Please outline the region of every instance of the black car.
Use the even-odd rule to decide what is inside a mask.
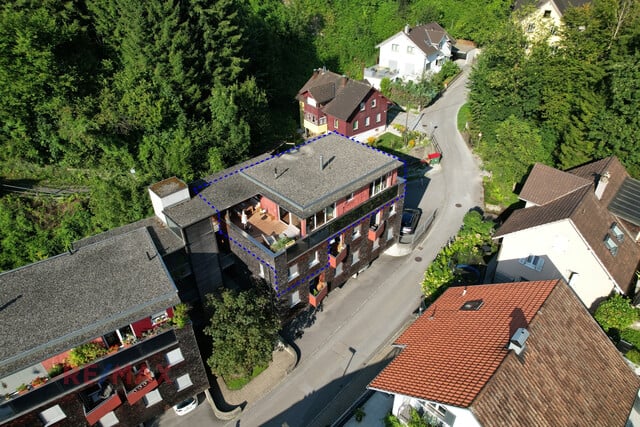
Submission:
[[[422,212],[420,209],[409,208],[405,208],[402,213],[401,230],[401,235],[412,234],[415,232],[418,223]]]

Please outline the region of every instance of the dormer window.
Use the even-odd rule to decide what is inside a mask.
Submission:
[[[616,255],[618,251],[618,246],[610,235],[606,234],[608,235],[605,238],[604,243],[607,248],[613,256],[617,256]]]
[[[529,257],[519,259],[519,263],[529,268],[537,271],[541,271],[543,267],[544,263],[544,259],[542,257],[530,255]]]
[[[618,242],[622,242],[624,239],[624,234],[622,230],[615,221],[611,226],[610,230],[615,237]]]

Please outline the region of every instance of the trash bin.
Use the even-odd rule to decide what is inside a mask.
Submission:
[[[427,156],[429,164],[431,165],[435,165],[440,163],[441,157],[441,153],[435,152],[437,153],[432,153]]]

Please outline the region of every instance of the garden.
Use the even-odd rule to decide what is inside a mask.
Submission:
[[[640,365],[640,330],[636,329],[635,323],[640,319],[640,310],[632,305],[631,301],[627,298],[618,294],[616,294],[600,304],[596,310],[594,317],[613,342],[618,344],[618,348],[623,352],[626,358],[637,365]]]

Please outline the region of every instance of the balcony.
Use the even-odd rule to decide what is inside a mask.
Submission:
[[[131,371],[128,371],[124,379],[126,396],[127,400],[130,404],[134,404],[141,399],[148,393],[158,387],[158,382],[153,372],[149,368],[146,363],[141,363],[141,364],[133,367]]]
[[[122,404],[121,400],[113,385],[107,382],[105,386],[102,387],[96,386],[81,394],[81,397],[84,402],[85,417],[90,425],[94,425],[103,417],[110,412],[114,410]]]
[[[337,265],[344,261],[347,255],[347,246],[337,241],[330,249],[329,254],[329,261],[330,267],[336,269]]]
[[[368,239],[373,242],[374,242],[381,236],[385,229],[385,224],[383,221],[383,223],[376,225],[371,225],[368,234]]]
[[[310,288],[309,300],[309,304],[317,308],[320,304],[328,292],[328,285],[324,282],[319,282]]]

